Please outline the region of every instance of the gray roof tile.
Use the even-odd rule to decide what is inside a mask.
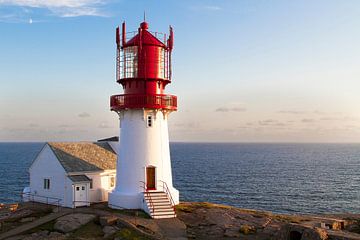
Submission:
[[[112,170],[116,168],[116,163],[117,157],[115,153],[107,142],[99,142],[95,143],[87,142],[49,142],[48,144],[58,159],[61,164],[67,173],[74,172],[86,172],[106,170]]]

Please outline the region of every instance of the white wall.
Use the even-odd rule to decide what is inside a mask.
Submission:
[[[65,183],[67,179],[65,171],[48,145],[45,146],[40,153],[37,158],[33,163],[29,170],[30,176],[30,182],[31,194],[38,196],[33,200],[40,202],[47,202],[47,199],[42,197],[49,197],[58,198],[62,200],[61,205],[65,206],[69,206],[73,203],[66,196],[68,185]],[[44,189],[44,179],[50,179],[50,189]],[[48,201],[56,201],[54,200],[48,199]]]
[[[144,114],[144,110],[128,110],[123,112],[121,119],[120,141],[118,154],[117,167],[117,182],[116,187],[110,195],[109,203],[115,205],[127,208],[141,208],[141,194],[143,190],[140,186],[140,181],[146,182],[146,167],[151,165],[156,167],[156,181],[160,187],[160,180],[166,182],[173,196],[177,205],[178,202],[178,191],[173,187],[169,146],[168,133],[167,117],[165,117],[161,111],[150,111]],[[153,113],[153,127],[147,127],[146,115]]]
[[[86,173],[85,175],[89,177],[89,178],[93,180],[93,187],[90,191],[90,201],[93,202],[101,202],[108,201],[108,193],[114,189],[115,188],[110,186],[110,178],[114,176],[116,180],[116,171],[114,170],[107,170],[107,171],[95,173]]]

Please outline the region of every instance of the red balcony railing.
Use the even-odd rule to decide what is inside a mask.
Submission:
[[[177,110],[177,97],[173,95],[166,95],[162,94],[152,95],[124,94],[126,95],[115,95],[111,96],[110,101],[111,110],[114,111],[120,110],[128,108],[147,108],[158,109]]]

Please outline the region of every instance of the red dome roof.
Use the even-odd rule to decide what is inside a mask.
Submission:
[[[147,32],[148,27],[148,23],[144,22],[140,24],[139,33],[132,38],[124,44],[124,47],[133,46],[139,46],[140,44],[140,38],[141,36],[141,41],[143,45],[150,45],[157,46],[166,47],[161,41],[154,36],[148,31]],[[141,34],[140,32],[141,30]]]

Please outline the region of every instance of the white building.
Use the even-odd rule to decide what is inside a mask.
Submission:
[[[30,187],[25,189],[28,194],[24,195],[25,199],[33,201],[47,203],[71,208],[79,206],[87,206],[91,203],[108,201],[108,192],[114,188],[116,175],[116,143],[104,142],[88,143],[90,142],[64,143],[51,142],[46,143],[29,168],[30,178]]]

